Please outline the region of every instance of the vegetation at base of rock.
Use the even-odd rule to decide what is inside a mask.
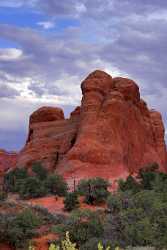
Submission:
[[[47,194],[47,190],[43,184],[41,180],[34,176],[26,178],[20,189],[21,190],[18,190],[19,195],[20,193],[21,198],[35,198],[45,196]]]
[[[21,186],[24,182],[24,181],[28,176],[28,174],[27,169],[23,168],[14,168],[16,169],[12,170],[5,175],[4,178],[4,189],[8,192],[15,192],[19,191]]]
[[[81,180],[78,185],[77,192],[81,195],[85,196],[85,202],[89,204],[99,204],[106,201],[107,198],[109,193],[108,190],[109,185],[108,181],[99,177],[95,178],[94,178],[86,180]]]
[[[119,190],[123,192],[130,191],[134,193],[134,194],[142,190],[155,190],[160,192],[161,191],[167,190],[167,174],[162,172],[159,172],[157,171],[159,167],[158,164],[154,163],[152,163],[142,168],[139,172],[137,178],[131,177],[133,176],[128,176],[126,180],[119,180]]]
[[[19,193],[21,198],[25,198],[25,199],[41,197],[45,196],[49,194],[52,194],[60,196],[65,196],[67,192],[68,187],[62,176],[55,174],[50,175],[42,165],[41,163],[37,162],[32,165],[32,175],[29,174],[26,169],[21,168],[17,168],[7,173],[4,178],[4,190],[6,190],[6,192],[14,192]]]
[[[79,207],[79,203],[78,196],[76,192],[71,192],[67,193],[67,194],[64,200],[64,207],[66,211],[72,211],[72,210],[77,208]]]
[[[61,196],[65,196],[67,193],[68,188],[67,184],[64,180],[62,176],[58,175],[53,175],[53,174],[48,176],[45,182],[45,187],[47,188],[48,192],[53,194]]]
[[[37,177],[41,180],[45,180],[46,179],[48,174],[46,169],[44,168],[40,162],[37,162],[32,165],[32,170],[34,174],[36,174]]]

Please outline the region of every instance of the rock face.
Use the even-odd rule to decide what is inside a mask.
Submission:
[[[69,180],[73,178],[85,178],[95,176],[100,176],[105,178],[114,179],[122,177],[126,177],[129,173],[134,174],[142,167],[147,164],[155,162],[159,163],[161,170],[166,171],[167,164],[166,157],[166,147],[164,139],[164,125],[160,113],[148,109],[147,105],[140,97],[138,85],[133,81],[122,77],[114,78],[104,72],[97,70],[89,75],[81,84],[83,97],[82,98],[81,107],[77,107],[71,114],[70,119],[64,119],[64,115],[61,109],[46,107],[40,109],[33,113],[30,118],[29,133],[27,143],[19,155],[18,166],[25,166],[29,167],[34,161],[42,161],[46,168],[57,171],[62,174]]]
[[[4,172],[11,168],[14,168],[16,166],[17,158],[17,153],[13,152],[8,152],[4,150],[1,150],[0,148],[0,172]]]
[[[4,173],[10,169],[15,168],[17,160],[17,153],[13,152],[7,152],[3,150],[0,149],[0,186],[3,180]]]
[[[78,125],[78,119],[77,112],[72,115],[71,119],[68,120],[64,119],[64,114],[62,110],[58,108],[47,107],[43,107],[33,113],[30,118],[29,131],[27,142],[23,149],[20,153],[17,165],[20,167],[28,166],[27,167],[31,166],[34,162],[39,161],[43,162],[43,165],[49,170],[54,170],[58,162],[60,162],[67,153],[71,148],[74,142]]]

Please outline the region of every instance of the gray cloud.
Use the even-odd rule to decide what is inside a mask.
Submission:
[[[1,84],[0,82],[0,98],[13,98],[20,95],[19,91],[18,91],[15,89],[11,87],[6,84]]]

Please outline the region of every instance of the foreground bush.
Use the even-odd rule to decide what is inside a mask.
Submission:
[[[77,210],[73,212],[72,212],[71,216],[64,222],[64,225],[60,225],[59,227],[55,227],[54,232],[59,233],[61,237],[64,237],[66,232],[69,230],[72,241],[77,243],[78,247],[84,244],[91,238],[95,237],[95,236],[100,238],[103,234],[103,227],[101,217],[97,215],[99,214],[96,212],[92,212],[88,210]]]
[[[104,224],[104,235],[112,244],[114,248],[118,245],[124,248],[128,246],[151,246],[160,249],[165,247],[167,243],[167,234],[163,233],[167,231],[167,204],[166,187],[167,174],[157,172],[153,169],[148,168],[140,171],[137,183],[135,179],[129,178],[122,184],[121,182],[120,191],[116,193],[109,196],[107,204],[110,214],[106,215],[106,220]],[[139,186],[141,188],[135,188]]]
[[[66,236],[64,240],[62,240],[61,245],[61,249],[64,250],[80,250],[76,247],[76,243],[72,243],[69,236],[69,232],[66,232]],[[56,244],[51,244],[49,248],[49,250],[60,250],[60,246],[54,245]],[[96,250],[94,249],[100,250],[104,250],[104,249],[103,245],[99,242],[97,245],[96,243],[96,247],[98,247],[93,249]],[[110,249],[109,245],[106,249],[106,250],[110,250]],[[87,248],[86,250],[88,250]]]
[[[0,243],[9,243],[11,246],[17,248],[15,249],[21,248],[28,245],[28,241],[34,237],[37,236],[36,229],[37,228],[41,225],[42,221],[41,220],[38,216],[34,214],[32,210],[28,209],[27,209],[17,215],[9,215],[0,214]]]

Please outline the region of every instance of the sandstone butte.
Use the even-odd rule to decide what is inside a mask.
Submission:
[[[114,78],[102,71],[98,70],[89,75],[81,84],[82,94],[82,98],[81,105],[72,112],[69,119],[65,119],[63,111],[59,108],[47,107],[43,107],[34,112],[30,117],[28,138],[26,144],[19,154],[17,161],[17,166],[29,168],[33,162],[40,161],[50,171],[55,171],[63,175],[67,180],[69,184],[73,182],[74,178],[77,180],[84,178],[99,176],[111,180],[125,177],[130,174],[135,174],[144,166],[150,163],[157,162],[160,166],[161,171],[167,171],[166,147],[164,137],[165,131],[161,115],[160,113],[154,110],[149,110],[146,103],[140,97],[139,86],[132,80],[120,77]]]

